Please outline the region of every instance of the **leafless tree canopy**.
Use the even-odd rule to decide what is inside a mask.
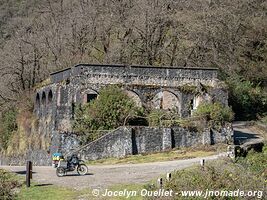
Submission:
[[[78,63],[117,63],[151,65],[159,66],[163,65],[178,66],[217,67],[228,73],[240,73],[249,80],[266,80],[267,74],[266,58],[267,50],[266,46],[267,26],[266,14],[267,2],[262,0],[132,0],[13,0],[0,0],[0,82],[0,104],[17,101],[18,97],[35,87],[35,85],[46,78],[50,72],[74,65]]]

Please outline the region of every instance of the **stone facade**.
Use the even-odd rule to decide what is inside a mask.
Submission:
[[[18,155],[10,156],[0,155],[0,165],[6,165],[25,166],[27,161],[29,160],[32,161],[33,165],[37,165],[42,166],[51,165],[51,157],[47,152],[46,150],[29,150],[23,155]]]
[[[151,127],[139,126],[140,127],[120,127],[115,130],[108,132],[100,138],[84,146],[80,146],[78,135],[66,133],[58,134],[56,139],[52,139],[54,143],[60,146],[62,153],[66,154],[72,152],[77,152],[82,159],[93,160],[111,157],[123,157],[128,155],[132,155],[156,152],[172,150],[174,148],[195,146],[200,145],[211,145],[215,143],[232,143],[233,133],[231,126],[226,126],[219,132],[211,129],[207,129],[202,132],[191,132],[183,128],[178,127],[168,128]],[[0,165],[25,165],[27,160],[31,160],[34,165],[51,165],[51,159],[47,152],[42,150],[37,151],[28,151],[24,156],[10,157],[0,157]]]
[[[219,101],[227,105],[228,96],[227,92],[217,78],[217,69],[209,68],[191,68],[169,67],[134,66],[114,65],[96,65],[80,64],[80,65],[57,72],[51,74],[49,78],[50,83],[36,90],[35,101],[35,113],[39,120],[39,126],[38,130],[39,134],[48,134],[51,136],[52,152],[57,151],[65,145],[60,143],[62,134],[71,134],[72,130],[71,123],[74,116],[74,111],[75,105],[86,103],[97,97],[101,88],[110,85],[118,85],[140,106],[170,110],[174,110],[182,117],[190,116],[193,110],[196,109],[200,102],[205,101]],[[162,146],[153,147],[154,150],[164,149],[171,145],[167,141],[168,136],[167,131],[164,137],[160,132],[159,136],[156,131],[152,131],[155,138],[166,141]],[[146,136],[137,129],[135,133],[137,141],[143,141]],[[137,152],[142,152],[146,146],[136,146]],[[145,131],[146,134],[150,134]]]
[[[225,128],[220,132],[209,129],[207,129],[202,132],[191,132],[185,129],[179,127],[171,128],[142,127],[119,127],[119,128],[103,136],[97,140],[82,147],[78,152],[83,159],[89,160],[93,160],[111,157],[123,157],[128,155],[132,155],[144,153],[148,153],[164,151],[170,150],[174,148],[195,146],[198,145],[210,145],[215,143],[231,143],[233,135],[233,131],[230,127]],[[77,146],[71,146],[75,149],[80,148]],[[73,140],[73,137],[68,139]]]

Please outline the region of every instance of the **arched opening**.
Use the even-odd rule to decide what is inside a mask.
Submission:
[[[193,110],[197,109],[199,105],[203,102],[203,97],[201,96],[196,96],[195,98],[194,96],[193,103]]]
[[[128,90],[124,91],[126,92],[127,96],[133,100],[135,102],[136,106],[141,107],[142,107],[142,102],[138,94],[132,91]]]
[[[210,95],[206,93],[202,95],[195,96],[193,100],[193,110],[196,110],[200,104],[205,103],[211,103],[212,101],[212,99]]]
[[[147,119],[142,117],[143,116],[133,116],[128,119],[127,124],[131,126],[147,126],[149,125]],[[134,105],[140,108],[143,106],[141,99],[137,93],[133,91],[129,90],[126,90],[124,91],[129,98],[136,104]]]
[[[156,94],[152,101],[156,109],[161,109],[173,111],[174,110],[178,113],[180,113],[180,109],[181,105],[179,98],[173,93],[165,90],[166,91],[162,91]]]
[[[40,107],[40,97],[39,93],[37,93],[35,103],[36,109],[39,109]]]
[[[44,107],[46,104],[46,95],[44,91],[42,94],[41,102]]]
[[[99,95],[90,93],[88,94],[87,92],[86,97],[86,103],[88,103],[92,101],[97,98],[97,96]]]
[[[83,103],[89,103],[98,97],[98,93],[94,90],[90,89],[83,92]]]
[[[163,92],[160,92],[156,94],[152,100],[152,101],[154,108],[158,109],[162,109],[163,94]]]
[[[48,94],[48,104],[51,104],[53,99],[53,94],[51,90],[50,90]]]

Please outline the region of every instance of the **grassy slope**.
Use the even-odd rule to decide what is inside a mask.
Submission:
[[[162,152],[150,154],[144,154],[132,155],[122,158],[111,158],[103,159],[92,161],[88,161],[88,164],[92,165],[97,164],[103,164],[107,165],[112,164],[131,164],[144,163],[153,162],[168,161],[175,160],[188,159],[192,158],[208,156],[213,155],[222,150],[222,151],[226,151],[226,145],[220,144],[221,145],[208,146],[204,146],[193,148],[195,147],[187,148],[183,148],[176,150],[166,152]]]
[[[52,185],[45,185],[31,184],[33,185],[29,188],[28,188],[25,186],[22,187],[17,199],[20,200],[43,200],[41,199],[50,200],[63,200],[61,199],[67,200],[71,200],[76,199],[77,196],[79,196],[79,192],[68,188],[59,187]]]
[[[209,163],[206,167],[204,171],[198,166],[174,172],[172,181],[166,184],[165,188],[171,189],[177,192],[181,195],[180,191],[190,190],[188,191],[196,190],[205,192],[207,189],[212,190],[219,191],[223,190],[228,191],[234,191],[239,189],[245,191],[262,191],[264,196],[266,194],[267,172],[267,150],[266,145],[263,153],[250,152],[246,158],[239,158],[235,161],[228,159],[213,161]],[[175,199],[182,199],[185,197],[177,196]],[[242,199],[252,199],[247,197]],[[237,199],[235,198],[228,198],[231,199]],[[193,199],[198,199],[194,197]]]

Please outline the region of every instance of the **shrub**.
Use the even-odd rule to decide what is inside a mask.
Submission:
[[[17,110],[14,108],[12,108],[7,111],[8,112],[3,113],[0,125],[0,141],[2,148],[2,150],[6,150],[8,146],[8,144],[13,135],[14,132],[17,131],[17,124],[16,120],[17,114]]]
[[[181,118],[177,115],[176,111],[168,111],[160,109],[156,109],[151,111],[150,111],[147,118],[149,123],[149,126],[168,127],[171,127],[178,126],[188,130],[192,132],[200,132],[204,130],[206,128],[204,124],[197,119],[195,118]]]
[[[237,160],[237,163],[241,164],[246,170],[251,171],[258,174],[258,175],[264,177],[267,181],[267,148],[266,143],[265,146],[263,148],[263,153],[253,152],[255,151],[249,151],[247,156],[245,157],[247,158],[242,158],[242,157]]]
[[[208,124],[209,126],[214,127],[220,127],[226,122],[230,122],[232,121],[234,117],[234,113],[233,113],[231,108],[227,106],[223,106],[221,103],[217,102],[215,103],[204,103],[200,105],[194,113],[194,116],[197,117],[203,118]]]
[[[10,173],[5,171],[6,170],[0,169],[0,199],[9,200],[11,200],[15,198],[15,193],[14,195],[13,189],[14,189],[19,186],[19,184],[17,180],[15,180],[15,179]]]
[[[267,125],[267,115],[265,116],[264,116],[260,118],[260,122],[265,123],[263,124]]]
[[[215,191],[233,191],[237,190],[248,191],[262,191],[263,193],[258,193],[255,198],[263,197],[264,196],[266,176],[266,157],[266,153],[254,153],[250,152],[250,156],[237,163],[235,163],[229,159],[220,160],[208,162],[204,170],[197,166],[183,170],[176,171],[172,173],[172,179],[170,182],[166,182],[164,189],[172,190],[178,194],[174,199],[181,199],[186,198],[181,196],[181,191],[201,191],[206,192],[206,190]],[[208,197],[208,199],[233,199],[230,197],[214,197]],[[196,197],[187,197],[187,199],[203,199],[203,197]],[[244,199],[251,199],[251,197],[244,197]]]
[[[262,115],[267,112],[267,95],[262,88],[258,85],[256,85],[249,81],[243,79],[239,77],[231,77],[233,78],[229,78],[226,82],[228,84],[229,90],[229,104],[232,106],[233,110],[236,114],[236,118],[239,119],[245,120],[249,119],[249,120],[258,118],[257,117],[257,115]]]
[[[149,125],[150,126],[161,126],[168,127],[175,126],[179,126],[182,119],[180,118],[175,110],[168,111],[161,109],[155,109],[148,112],[147,117]]]
[[[162,121],[166,119],[166,112],[164,110],[158,109],[154,109],[156,110],[152,110],[148,115],[148,118],[149,126],[162,126],[162,124],[163,126]]]
[[[98,98],[87,104],[78,106],[75,111],[75,119],[73,124],[73,128],[75,132],[85,135],[89,136],[89,140],[94,140],[96,135],[96,130],[110,130],[118,127],[124,125],[126,118],[131,118],[131,116],[142,115],[142,109],[137,107],[134,101],[129,98],[119,87],[115,86],[108,86],[110,87],[103,88],[100,92]],[[93,131],[94,134],[91,134],[90,131]]]

